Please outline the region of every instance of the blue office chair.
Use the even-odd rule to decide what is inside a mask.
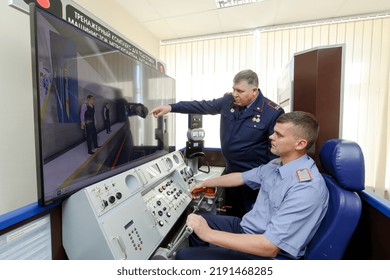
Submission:
[[[319,157],[323,170],[323,176],[329,191],[329,205],[327,213],[322,222],[320,227],[308,246],[305,254],[304,259],[331,260],[342,259],[345,251],[360,219],[362,204],[359,196],[356,192],[364,190],[365,167],[363,154],[359,145],[355,142],[339,139],[327,140],[321,149]]]

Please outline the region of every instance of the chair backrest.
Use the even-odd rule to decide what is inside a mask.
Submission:
[[[359,145],[355,142],[339,139],[333,139],[327,141],[321,149],[319,156],[324,173],[322,174],[324,178],[329,191],[329,204],[327,213],[322,222],[320,227],[308,246],[305,254],[304,259],[319,259],[324,260],[328,259],[332,260],[341,259],[357,226],[361,213],[362,204],[360,198],[356,192],[364,189],[365,170],[363,153]]]

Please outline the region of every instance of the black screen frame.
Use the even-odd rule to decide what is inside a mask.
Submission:
[[[38,51],[37,28],[37,12],[47,13],[50,16],[54,17],[71,28],[78,29],[61,18],[59,18],[36,6],[35,3],[30,3],[30,9],[31,54],[32,60],[32,70],[33,98],[34,114],[33,118],[34,122],[35,146],[35,155],[38,203],[39,206],[45,206],[62,201],[74,193],[94,183],[98,182],[107,178],[143,164],[150,161],[167,154],[175,149],[175,146],[168,146],[164,141],[162,136],[160,140],[161,133],[164,129],[160,127],[162,123],[160,119],[157,120],[158,127],[156,130],[156,140],[158,140],[158,150],[153,154],[142,157],[116,169],[111,172],[98,175],[96,175],[86,180],[76,189],[49,199],[46,198],[44,172],[43,164],[44,166],[42,133],[41,114],[39,96],[40,95],[39,88],[39,62]],[[85,36],[100,41],[81,30],[77,30]]]

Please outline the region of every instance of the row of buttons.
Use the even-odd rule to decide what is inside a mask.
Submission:
[[[135,228],[128,234],[131,242],[135,251],[139,250],[142,251],[142,246],[143,242],[141,238],[137,229]]]
[[[111,195],[108,199],[108,201],[104,199],[103,198],[102,203],[103,209],[109,205],[108,202],[112,204],[117,200],[120,200],[122,198],[122,194],[121,192],[117,192],[114,196]]]
[[[170,180],[169,182],[168,180],[166,184],[161,186],[161,187],[157,190],[161,193],[166,190],[166,188],[170,186],[173,182],[173,180]]]

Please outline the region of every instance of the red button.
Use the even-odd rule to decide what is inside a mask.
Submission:
[[[48,9],[50,6],[50,1],[48,0],[37,0],[37,3],[42,7],[46,9]]]

